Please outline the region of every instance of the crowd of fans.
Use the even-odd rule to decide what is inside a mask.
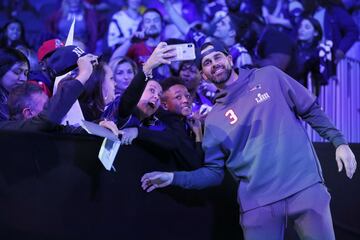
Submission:
[[[196,47],[211,39],[218,39],[229,49],[235,68],[252,68],[273,65],[281,69],[307,87],[311,78],[315,96],[320,94],[320,86],[327,84],[329,78],[335,75],[336,65],[350,48],[359,38],[359,28],[350,14],[360,10],[357,1],[323,0],[279,0],[275,1],[221,0],[215,1],[163,0],[146,1],[136,0],[119,1],[83,0],[41,1],[19,0],[17,1],[2,1],[0,17],[1,30],[0,43],[0,78],[1,120],[7,120],[11,117],[7,106],[9,95],[14,87],[28,81],[39,86],[51,98],[55,74],[50,70],[48,60],[56,49],[63,47],[72,21],[76,19],[74,44],[86,52],[100,56],[99,63],[86,83],[84,91],[79,99],[86,120],[96,121],[104,118],[103,113],[106,108],[119,100],[135,76],[161,41],[170,44],[193,42]],[[186,61],[160,65],[152,71],[152,78],[160,84],[170,77],[179,77],[190,94],[194,116],[202,120],[210,109],[217,88],[203,79],[195,61]]]
[[[170,199],[145,198],[139,187],[140,178],[144,173],[154,169],[170,171],[189,171],[202,167],[205,154],[201,146],[203,139],[203,122],[211,110],[218,91],[215,85],[207,81],[208,76],[200,68],[206,69],[206,60],[199,65],[199,59],[183,61],[170,61],[176,56],[174,44],[191,43],[196,47],[205,46],[209,40],[218,51],[222,52],[228,64],[216,68],[213,73],[228,71],[234,78],[241,68],[251,69],[271,65],[282,70],[305,86],[313,85],[314,94],[318,96],[322,85],[326,85],[329,78],[335,75],[336,65],[359,38],[359,27],[350,14],[359,11],[359,1],[348,1],[333,0],[231,0],[204,1],[176,0],[59,0],[55,1],[17,0],[5,0],[0,3],[0,29],[0,129],[82,133],[84,129],[72,124],[61,125],[64,117],[78,99],[84,120],[96,122],[108,128],[118,135],[122,145],[131,145],[120,148],[118,156],[129,158],[130,167],[126,168],[125,161],[114,161],[113,169],[119,169],[123,174],[111,172],[104,179],[102,189],[109,190],[108,205],[112,212],[112,202],[125,207],[124,211],[134,211],[120,201],[133,201],[142,212],[142,218],[129,214],[129,222],[137,225],[139,221],[148,228],[136,234],[146,234],[138,239],[148,237],[148,230],[157,231],[157,223],[153,221],[156,205],[167,206]],[[113,199],[112,191],[123,191],[122,184],[133,190],[120,199]],[[74,18],[75,22],[73,45],[65,46],[67,37]],[[269,74],[267,81],[272,81],[272,75],[280,71],[274,68],[266,68]],[[55,78],[67,74],[59,84],[55,83]],[[266,93],[255,101],[262,101],[270,96]],[[229,110],[231,120],[237,121],[236,115]],[[229,225],[227,221],[218,216],[223,225]],[[218,192],[219,197],[226,192]],[[171,225],[172,221],[163,221]],[[189,199],[195,198],[193,193]],[[297,87],[303,88],[295,82]]]

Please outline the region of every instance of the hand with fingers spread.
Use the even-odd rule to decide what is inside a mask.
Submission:
[[[137,138],[138,134],[138,128],[134,127],[130,127],[132,128],[125,128],[119,131],[120,134],[122,134],[121,141],[121,145],[128,145],[132,144],[133,140]]]
[[[173,181],[174,175],[174,173],[170,172],[151,172],[143,175],[142,179],[141,177],[142,187],[144,191],[150,192],[156,189],[157,188],[163,188],[170,185]]]
[[[120,132],[116,125],[113,121],[109,121],[105,119],[99,123],[99,125],[108,129],[112,131],[115,135],[119,135]]]
[[[351,179],[356,170],[357,164],[355,157],[353,153],[348,145],[343,144],[343,145],[338,146],[336,150],[336,159],[338,167],[338,171],[341,172],[343,168],[344,167],[345,167],[346,175]]]
[[[171,63],[170,59],[176,57],[176,50],[174,46],[168,45],[164,42],[160,42],[154,50],[148,60],[144,63],[143,68],[145,75],[151,75],[153,69],[161,65],[162,64],[171,64]]]

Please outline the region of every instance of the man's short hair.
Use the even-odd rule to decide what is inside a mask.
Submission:
[[[26,82],[23,84],[15,86],[11,91],[10,91],[8,100],[7,105],[8,103],[9,115],[11,120],[19,120],[23,119],[23,114],[22,116],[23,109],[29,107],[33,104],[32,100],[32,96],[35,94],[44,94],[44,92],[42,88],[35,82]]]
[[[162,23],[164,22],[163,17],[161,13],[158,9],[154,8],[148,8],[144,11],[143,16],[148,13],[150,12],[154,12],[158,14],[160,17]]]
[[[160,84],[163,90],[163,94],[164,93],[169,90],[172,86],[177,85],[183,85],[185,88],[186,86],[184,82],[181,78],[173,76],[172,76],[170,77],[169,77],[162,81]]]

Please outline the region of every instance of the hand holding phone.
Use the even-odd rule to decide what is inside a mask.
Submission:
[[[176,48],[176,55],[175,57],[170,59],[172,61],[181,61],[194,60],[196,56],[195,55],[195,45],[192,43],[183,43],[185,44],[181,44],[169,45]]]

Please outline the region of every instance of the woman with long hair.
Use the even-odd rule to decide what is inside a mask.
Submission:
[[[115,97],[115,90],[113,77],[113,73],[110,67],[104,62],[100,62],[94,69],[92,74],[89,79],[84,86],[85,90],[79,99],[80,105],[84,115],[85,119],[89,121],[95,121],[100,120],[101,116],[105,109],[107,104],[113,101]]]
[[[29,71],[29,62],[26,56],[19,51],[15,49],[8,48],[6,49],[0,49],[0,121],[9,119],[9,114],[7,106],[7,102],[10,90],[16,86],[23,83],[27,80],[27,76]]]
[[[27,47],[28,45],[25,39],[25,32],[23,23],[19,20],[15,19],[12,19],[9,21],[2,27],[0,37],[0,47],[4,48],[8,47],[11,48],[15,48],[19,46],[22,46]]]
[[[134,61],[127,57],[121,57],[111,61],[110,66],[112,69],[114,74],[115,88],[115,95],[120,97],[127,88],[138,71],[136,63]]]
[[[318,97],[320,93],[320,87],[327,84],[326,78],[323,76],[324,66],[320,67],[324,62],[320,55],[320,44],[323,34],[321,26],[319,22],[315,18],[311,17],[304,17],[300,22],[297,31],[297,67],[297,74],[296,79],[306,87],[309,87],[313,89],[313,93]],[[311,86],[308,81],[311,77]]]

